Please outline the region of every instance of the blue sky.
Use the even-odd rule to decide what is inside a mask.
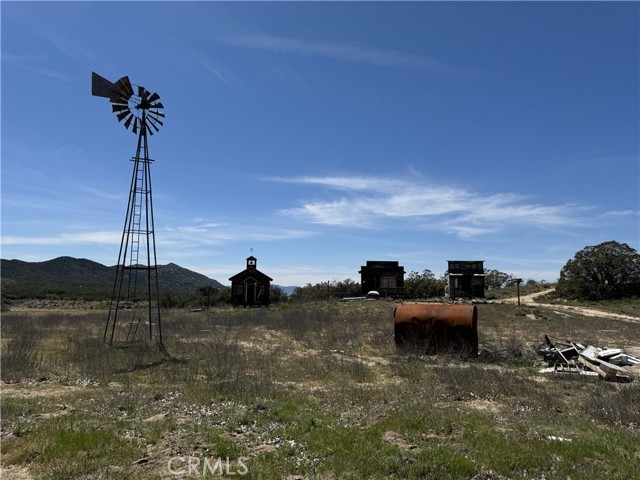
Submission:
[[[408,272],[429,269],[440,276],[450,259],[485,260],[485,267],[536,280],[555,281],[563,264],[583,247],[614,239],[640,249],[640,97],[640,2],[474,2],[227,3],[223,2],[1,2],[2,258],[41,261],[65,255],[116,264],[137,137],[118,123],[107,99],[91,96],[91,71],[114,81],[123,76],[161,96],[166,115],[165,127],[150,139],[158,263],[177,263],[227,284],[253,250],[259,268],[281,285],[301,285],[328,280],[358,279],[358,268],[368,260],[398,260]]]

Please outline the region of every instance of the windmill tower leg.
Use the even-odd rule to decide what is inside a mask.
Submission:
[[[136,154],[133,158],[133,170],[126,216],[123,231],[107,321],[103,341],[110,346],[122,346],[137,342],[154,341],[163,349],[162,332],[159,299],[159,292],[150,168],[151,160],[148,154],[147,131],[143,113],[143,119],[139,133]]]

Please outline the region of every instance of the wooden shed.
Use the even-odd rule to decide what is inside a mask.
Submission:
[[[246,269],[229,278],[231,282],[231,299],[234,306],[240,305],[245,306],[269,306],[270,283],[274,280],[257,269],[257,259],[251,256],[246,259]]]
[[[371,291],[377,291],[381,296],[397,298],[403,296],[404,292],[404,276],[405,272],[404,267],[399,265],[398,261],[367,261],[365,266],[361,266],[360,275],[361,273],[361,291],[364,296]]]
[[[450,260],[448,263],[448,269],[446,275],[446,295],[453,299],[460,298],[484,298],[485,294],[485,276],[484,272],[483,261],[472,261]]]

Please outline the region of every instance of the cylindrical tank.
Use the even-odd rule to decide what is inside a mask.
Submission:
[[[404,304],[399,306],[394,310],[395,329],[395,341],[398,348],[409,348],[418,352],[430,354],[452,352],[473,355],[477,355],[478,351],[477,320],[477,309],[475,305],[421,304]]]

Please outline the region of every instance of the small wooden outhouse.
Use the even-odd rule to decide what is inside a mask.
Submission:
[[[398,261],[367,261],[358,273],[361,273],[361,291],[364,296],[371,291],[376,291],[384,297],[401,297],[404,293],[404,276],[405,272],[404,267],[399,265]]]
[[[445,292],[447,296],[453,299],[460,298],[484,298],[485,294],[485,276],[484,272],[483,261],[474,261],[448,260],[448,269],[446,273],[446,279]]]

